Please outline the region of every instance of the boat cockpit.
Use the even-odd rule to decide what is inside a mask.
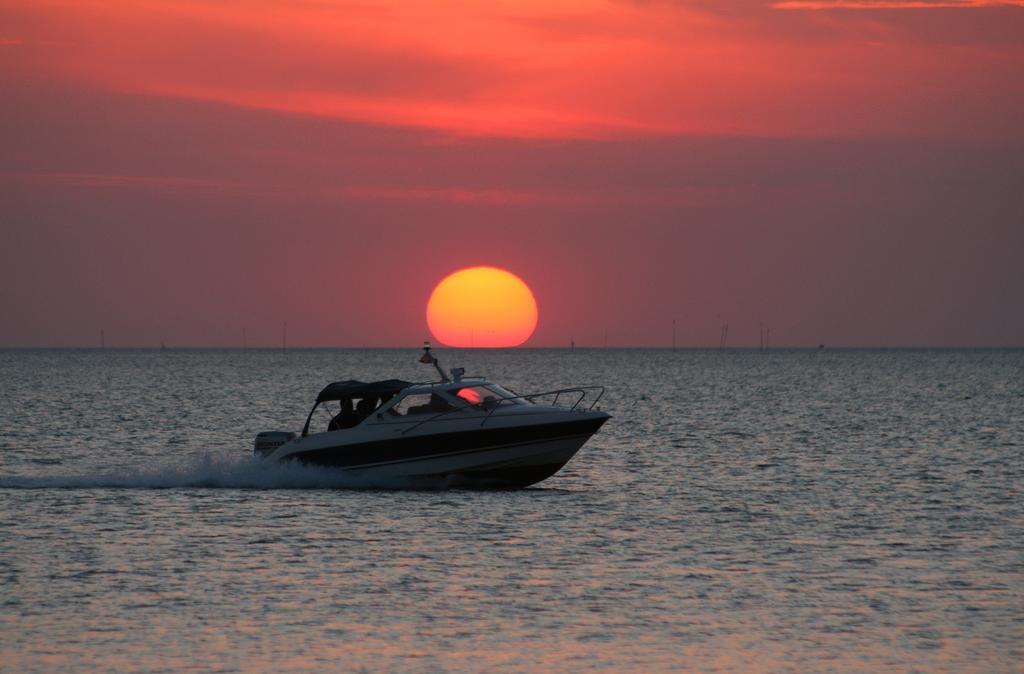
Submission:
[[[473,378],[438,384],[417,384],[396,380],[366,383],[354,380],[332,383],[321,392],[308,418],[302,436],[310,435],[314,413],[325,403],[338,402],[338,407],[323,430],[327,432],[354,428],[370,418],[396,420],[427,415],[437,416],[461,411],[490,413],[498,407],[512,405],[532,405],[532,402],[502,387],[479,378]]]

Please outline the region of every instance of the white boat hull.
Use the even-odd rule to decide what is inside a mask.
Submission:
[[[291,461],[341,470],[367,486],[392,486],[508,488],[524,487],[550,477],[564,466],[610,416],[602,412],[569,412],[533,407],[522,412],[495,415],[482,424],[480,416],[447,417],[442,424],[398,423],[383,419],[349,430],[313,434],[284,443],[269,455],[270,460]]]

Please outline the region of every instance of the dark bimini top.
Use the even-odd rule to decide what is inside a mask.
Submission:
[[[412,385],[413,383],[395,379],[368,383],[352,380],[331,383],[324,388],[317,397],[316,404],[331,401],[355,398],[380,397],[391,396]]]

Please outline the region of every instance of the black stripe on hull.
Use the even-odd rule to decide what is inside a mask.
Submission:
[[[475,489],[516,489],[523,488],[542,481],[557,473],[567,462],[536,465],[500,468],[487,470],[469,471],[461,471],[445,475],[446,485],[454,488]]]
[[[451,454],[467,453],[512,445],[527,444],[576,436],[589,436],[596,432],[608,417],[602,417],[547,424],[542,424],[509,428],[484,428],[476,430],[445,433],[423,436],[410,436],[306,451],[293,454],[285,458],[319,466],[353,469],[394,462],[405,462]]]

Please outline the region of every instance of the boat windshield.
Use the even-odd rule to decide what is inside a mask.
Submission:
[[[458,397],[469,404],[479,406],[486,410],[501,405],[508,405],[527,404],[526,401],[507,390],[493,384],[479,384],[464,387],[451,391]]]
[[[394,416],[409,416],[423,414],[438,414],[452,411],[456,409],[451,403],[435,393],[412,393],[405,396],[390,409],[389,413]]]
[[[531,404],[529,401],[510,391],[496,384],[490,383],[486,383],[485,387],[497,393],[502,399],[507,400],[515,404]]]

